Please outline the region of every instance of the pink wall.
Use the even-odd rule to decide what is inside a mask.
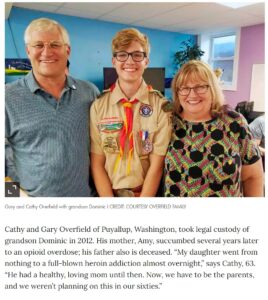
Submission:
[[[252,68],[252,64],[264,64],[265,60],[265,50],[264,46],[265,42],[264,24],[260,24],[241,28],[240,43],[239,59],[238,72],[237,87],[237,91],[224,91],[226,103],[230,105],[234,108],[238,102],[244,101],[248,101],[250,97],[251,78]]]

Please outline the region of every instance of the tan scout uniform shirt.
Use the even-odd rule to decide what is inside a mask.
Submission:
[[[134,146],[133,157],[131,163],[131,172],[127,176],[128,139],[126,142],[125,150],[116,172],[114,170],[120,147],[119,139],[120,133],[123,127],[123,122],[125,114],[123,105],[119,101],[126,97],[120,88],[117,81],[115,87],[104,91],[102,95],[92,104],[90,112],[90,125],[91,147],[91,152],[106,156],[105,168],[112,184],[112,189],[125,189],[138,187],[143,184],[149,165],[149,153],[144,153],[142,142],[142,131],[147,131],[150,140],[152,144],[152,149],[151,153],[163,156],[165,155],[169,143],[171,130],[168,113],[162,111],[162,105],[167,101],[160,96],[158,92],[153,90],[143,81],[142,85],[130,101],[138,99],[138,103],[133,104],[133,130]],[[142,109],[148,105],[152,112],[149,116],[145,116]]]

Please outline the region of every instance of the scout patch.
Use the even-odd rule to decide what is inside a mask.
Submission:
[[[102,120],[98,124],[99,131],[102,132],[111,133],[116,132],[121,130],[123,126],[123,121],[116,117],[112,117],[114,118],[106,118]]]
[[[146,104],[142,104],[140,107],[139,111],[140,115],[144,117],[148,117],[152,115],[153,110],[151,106]]]
[[[119,149],[118,144],[116,138],[117,137],[106,137],[103,142],[103,147],[104,151],[110,153],[114,153],[118,151]]]

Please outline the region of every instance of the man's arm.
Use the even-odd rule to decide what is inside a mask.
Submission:
[[[102,197],[114,197],[112,189],[112,186],[107,173],[105,169],[105,159],[106,159],[104,155],[97,154],[91,152],[91,172],[97,191],[99,196]]]
[[[262,156],[265,155],[265,148],[264,148],[260,146],[261,142],[261,139],[254,139],[254,140],[260,151]]]
[[[162,156],[154,154],[150,154],[150,166],[147,173],[144,181],[142,190],[140,196],[141,197],[153,197],[156,195],[162,175],[163,175],[164,160],[164,156]]]
[[[19,181],[18,178],[14,162],[13,154],[13,150],[10,144],[6,138],[5,140],[5,176],[8,177],[12,178],[13,181]]]
[[[265,129],[264,118],[263,116],[256,118],[253,122],[249,124],[249,127],[254,139],[254,140],[259,148],[260,151],[263,156],[265,153],[265,149],[261,146],[260,145],[262,141],[263,138],[264,140],[264,133]]]

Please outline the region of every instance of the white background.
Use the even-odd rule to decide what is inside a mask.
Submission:
[[[13,226],[33,227],[37,225],[74,227],[78,226],[91,226],[104,225],[112,227],[120,226],[129,227],[140,225],[186,227],[191,225],[229,227],[235,226],[242,227],[250,226],[250,237],[260,239],[259,255],[255,260],[257,266],[255,272],[256,279],[234,279],[230,280],[208,279],[188,279],[163,281],[163,287],[159,290],[140,291],[124,290],[70,291],[59,293],[51,291],[22,291],[16,290],[11,292],[3,290],[4,278],[1,270],[1,294],[5,300],[10,300],[18,297],[30,299],[65,299],[67,295],[81,299],[108,299],[146,299],[150,297],[157,299],[162,299],[168,295],[172,298],[179,299],[183,298],[192,300],[197,298],[209,300],[216,299],[241,299],[245,300],[254,299],[267,299],[267,242],[267,203],[265,199],[237,199],[233,198],[219,199],[178,199],[174,200],[164,199],[142,199],[138,200],[128,199],[96,199],[92,200],[66,199],[25,200],[24,204],[36,205],[43,204],[65,204],[70,205],[89,204],[93,205],[106,204],[145,204],[186,204],[186,209],[104,209],[76,209],[72,211],[57,209],[6,209],[5,207],[21,205],[23,199],[5,199],[1,204],[1,237],[6,225]],[[4,260],[3,252],[1,249],[1,267]],[[131,279],[126,279],[126,283],[131,283]],[[6,233],[5,237],[10,236]]]

